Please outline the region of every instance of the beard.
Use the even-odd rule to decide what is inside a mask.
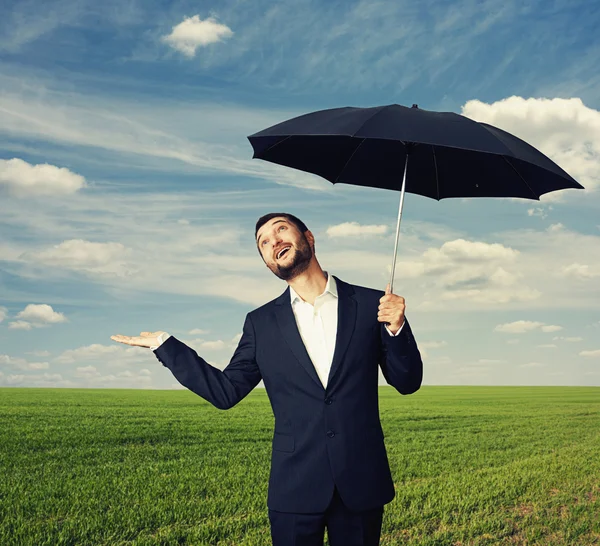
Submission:
[[[269,269],[280,279],[287,281],[304,272],[308,267],[313,256],[313,252],[305,236],[302,235],[298,246],[294,246],[294,256],[284,265],[275,262],[273,266],[269,265]],[[291,248],[288,253],[292,251]]]

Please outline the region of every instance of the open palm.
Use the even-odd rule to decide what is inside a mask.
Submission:
[[[164,331],[157,331],[155,332],[141,332],[139,336],[133,337],[121,335],[119,334],[111,336],[111,339],[118,342],[130,345],[151,348],[149,347],[160,345],[160,342],[158,338]]]

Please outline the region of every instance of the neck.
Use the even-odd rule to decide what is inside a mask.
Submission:
[[[313,260],[305,271],[287,282],[303,300],[313,305],[316,298],[324,292],[327,282],[327,275],[322,269],[316,260]]]

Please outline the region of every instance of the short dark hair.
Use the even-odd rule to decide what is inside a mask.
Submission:
[[[256,224],[255,231],[255,240],[259,253],[262,256],[260,249],[256,240],[256,236],[260,228],[266,223],[270,220],[276,217],[282,217],[286,219],[297,227],[300,232],[304,234],[308,229],[306,225],[300,219],[293,215],[289,213],[277,213],[269,213],[259,218]]]

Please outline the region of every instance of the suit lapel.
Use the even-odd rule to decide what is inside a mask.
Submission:
[[[335,348],[331,367],[327,383],[329,386],[343,359],[355,329],[357,310],[357,304],[353,287],[334,276],[338,292],[338,319]]]
[[[331,380],[339,368],[353,334],[356,321],[356,303],[354,291],[351,285],[340,280],[334,276],[338,292],[338,319],[336,340],[333,358],[327,384],[331,385]],[[322,388],[324,388],[304,344],[293,313],[290,298],[289,286],[284,293],[275,300],[275,316],[283,338],[290,348],[296,358],[315,383]]]

